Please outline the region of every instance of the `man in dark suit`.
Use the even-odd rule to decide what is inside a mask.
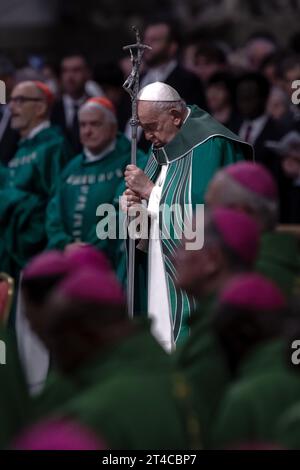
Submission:
[[[196,104],[201,108],[206,108],[205,97],[202,83],[196,75],[182,67],[177,60],[177,55],[179,46],[178,33],[175,26],[170,22],[159,19],[154,21],[149,22],[145,29],[143,42],[151,47],[151,50],[146,50],[143,57],[146,67],[146,73],[141,77],[140,88],[157,81],[166,83],[176,89],[181,97],[188,104]],[[149,145],[140,133],[139,146],[144,150],[148,149]],[[127,137],[130,137],[130,126],[128,122],[125,130]],[[128,113],[130,113],[130,104],[128,107]]]
[[[237,86],[237,105],[238,111],[243,118],[242,124],[239,130],[239,136],[246,141],[253,145],[255,153],[255,161],[264,165],[271,171],[277,182],[279,188],[280,200],[280,218],[281,222],[285,222],[287,218],[287,195],[290,184],[283,171],[280,158],[273,150],[268,147],[267,143],[271,141],[278,141],[288,130],[285,126],[283,127],[278,125],[275,120],[268,116],[266,109],[267,102],[270,91],[270,85],[267,79],[259,73],[254,72],[243,75],[239,80]]]
[[[5,165],[12,159],[17,149],[17,144],[19,139],[19,135],[17,131],[11,128],[10,124],[11,118],[11,114],[9,109],[6,104],[1,104],[0,107],[0,162]],[[6,93],[6,99],[8,99],[13,88],[15,83],[15,69],[12,63],[5,57],[1,55],[0,60],[0,80],[5,83]]]
[[[85,89],[86,84],[90,76],[90,71],[85,58],[80,54],[75,53],[64,57],[61,63],[61,74],[62,96],[54,105],[53,107],[51,120],[53,124],[60,126],[66,137],[69,141],[76,153],[80,152],[82,147],[81,146],[79,136],[79,127],[77,114],[80,106],[87,100],[88,96]]]

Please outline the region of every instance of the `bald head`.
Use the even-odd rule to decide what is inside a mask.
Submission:
[[[50,102],[45,92],[33,81],[25,81],[16,85],[12,92],[9,105],[12,115],[11,124],[12,128],[17,129],[20,133],[22,137],[26,137],[30,133],[32,129],[39,125],[49,117],[50,107]]]

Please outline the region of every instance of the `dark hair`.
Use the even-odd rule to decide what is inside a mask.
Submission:
[[[116,63],[112,62],[100,63],[98,62],[94,68],[94,77],[95,81],[101,85],[110,85],[118,87],[121,87],[124,81],[123,73],[120,68]]]
[[[231,101],[233,104],[235,101],[235,87],[236,79],[231,74],[224,72],[217,72],[210,77],[207,82],[207,88],[214,85],[221,85],[225,87],[230,95]]]
[[[267,99],[269,95],[271,89],[271,85],[267,79],[263,74],[256,72],[252,72],[241,75],[238,79],[237,82],[237,88],[241,83],[246,82],[253,82],[257,85],[261,98]]]
[[[175,19],[170,19],[170,16],[158,15],[160,16],[155,16],[149,19],[146,23],[144,27],[144,31],[148,28],[154,26],[155,26],[163,24],[167,26],[169,31],[168,37],[170,42],[174,42],[178,43],[181,42],[180,29]]]
[[[290,70],[300,65],[300,55],[294,54],[293,54],[284,58],[279,65],[279,74],[281,78],[284,78],[285,74]]]
[[[86,55],[86,54],[83,53],[83,51],[74,49],[75,50],[70,50],[65,53],[61,56],[61,59],[60,64],[61,62],[61,65],[64,60],[76,57],[78,57],[82,59],[88,68],[90,66],[89,61]]]
[[[205,57],[208,62],[212,62],[220,64],[226,64],[227,62],[227,58],[225,53],[223,49],[216,44],[208,43],[203,43],[198,46],[198,47],[195,55],[197,59],[198,56],[202,56]]]

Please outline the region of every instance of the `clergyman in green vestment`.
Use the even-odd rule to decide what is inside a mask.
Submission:
[[[152,142],[150,157],[144,172],[133,165],[128,166],[125,173],[127,188],[124,194],[124,208],[133,208],[143,201],[147,202],[147,212],[151,221],[150,226],[149,243],[143,243],[144,256],[137,254],[135,287],[136,297],[136,312],[148,311],[149,316],[153,317],[153,332],[161,344],[168,350],[172,350],[177,342],[183,340],[188,334],[186,319],[195,307],[195,300],[176,287],[176,271],[174,265],[176,250],[181,241],[181,232],[176,230],[191,223],[193,211],[197,206],[204,203],[204,196],[208,183],[219,168],[245,158],[253,158],[252,147],[243,142],[234,134],[216,121],[208,114],[196,106],[186,106],[175,89],[165,84],[156,82],[142,89],[138,96],[138,117],[146,138]]]
[[[103,250],[110,259],[116,270],[120,261],[119,256],[122,240],[118,240],[118,225],[116,219],[110,227],[104,224],[101,231],[99,223],[106,214],[106,205],[111,204],[115,210],[113,214],[117,215],[118,189],[123,181],[125,167],[130,161],[131,148],[128,139],[117,131],[117,121],[113,105],[107,98],[90,98],[79,110],[80,139],[83,146],[83,152],[73,159],[65,169],[56,190],[55,194],[48,207],[46,221],[46,227],[48,238],[48,248],[63,250],[70,245],[86,243]],[[110,236],[109,231],[111,227],[116,231]],[[105,209],[98,215],[100,207]],[[138,157],[143,154],[138,151]]]
[[[11,127],[18,129],[22,137],[16,154],[7,167],[1,167],[0,214],[0,268],[15,277],[33,255],[43,250],[46,244],[46,237],[44,220],[46,207],[63,168],[73,155],[60,130],[51,126],[48,120],[51,102],[53,98],[50,91],[44,83],[30,81],[18,84],[13,91],[10,102],[12,116]]]

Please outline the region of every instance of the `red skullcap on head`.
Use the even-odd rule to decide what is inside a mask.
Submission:
[[[233,179],[242,186],[251,191],[257,194],[272,200],[276,200],[278,196],[278,192],[276,183],[269,171],[261,165],[256,163],[246,162],[241,162],[230,165],[224,169],[225,173],[231,176],[232,180]]]
[[[54,99],[55,98],[53,93],[48,86],[44,83],[40,81],[34,81],[33,83],[35,84],[38,89],[42,91],[49,105],[50,105],[53,103]]]
[[[243,308],[247,310],[260,311],[275,311],[284,309],[287,305],[286,300],[280,289],[271,281],[260,274],[252,273],[248,274],[245,274],[235,278],[230,282],[226,286],[221,294],[219,299],[221,304],[227,304],[236,307]]]
[[[108,304],[114,306],[120,306],[125,305],[126,300],[120,284],[117,278],[113,272],[96,269],[95,267],[91,268],[87,268],[82,270],[75,270],[75,273],[68,276],[61,283],[58,287],[57,291],[69,298],[69,299],[98,304]]]
[[[67,273],[69,269],[69,265],[62,252],[54,250],[40,254],[34,257],[28,264],[25,268],[23,274],[24,280],[36,279],[38,278],[45,277],[58,276],[63,275]]]
[[[110,262],[103,252],[100,251],[90,245],[86,245],[82,246],[79,246],[71,250],[66,252],[65,256],[68,262],[70,267],[70,271],[74,269],[89,267],[97,268],[106,271],[112,271],[112,267]]]
[[[254,219],[246,214],[236,210],[228,208],[219,208],[212,211],[212,220],[222,237],[225,244],[242,260],[248,264],[252,264],[255,262],[259,247],[260,239],[260,231],[257,224]]]
[[[102,108],[104,108],[103,107],[107,109],[115,115],[116,115],[116,110],[114,105],[108,98],[104,97],[94,97],[89,99],[88,99],[85,104],[92,104],[97,105]]]

